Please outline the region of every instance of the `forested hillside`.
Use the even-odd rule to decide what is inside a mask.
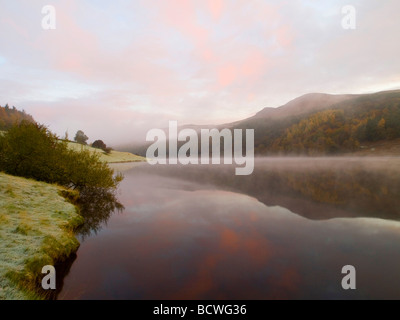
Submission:
[[[319,112],[311,112],[305,115],[295,117],[288,115],[279,119],[251,119],[245,120],[232,128],[255,128],[255,153],[261,155],[284,154],[304,154],[308,155],[331,154],[356,151],[360,149],[363,143],[395,139],[400,137],[400,90],[356,96],[331,106],[327,109]]]
[[[0,131],[5,131],[9,129],[15,124],[19,124],[22,120],[26,120],[30,122],[35,122],[32,116],[28,114],[24,111],[20,111],[18,110],[14,107],[10,108],[7,103],[4,107],[0,106]]]
[[[378,142],[390,147],[391,142],[396,143],[396,149],[400,149],[400,120],[400,90],[394,90],[370,94],[347,95],[308,94],[297,98],[278,108],[265,108],[252,117],[234,123],[215,126],[190,126],[190,127],[198,132],[202,129],[216,128],[220,130],[227,128],[231,130],[238,129],[254,129],[255,155],[326,155],[350,153],[366,150],[365,146]],[[120,148],[144,156],[151,142],[140,145],[129,146]],[[187,142],[178,141],[178,147]],[[183,126],[179,130],[184,128],[189,126]]]

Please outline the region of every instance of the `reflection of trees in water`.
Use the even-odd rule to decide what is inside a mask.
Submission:
[[[306,171],[298,170],[283,170],[276,172],[260,172],[258,179],[275,181],[275,192],[281,194],[290,194],[292,198],[299,199],[299,205],[292,203],[291,209],[295,212],[299,211],[303,216],[314,219],[321,219],[337,217],[371,217],[391,219],[400,219],[399,205],[400,183],[399,174],[384,170],[369,170],[362,167],[356,168],[343,168],[339,170],[326,167]],[[269,190],[261,187],[258,191],[253,190],[256,197],[271,201],[271,197],[265,194]],[[312,212],[311,208],[303,208],[300,203],[305,200],[311,202],[316,210]]]
[[[282,206],[304,217],[317,220],[338,217],[373,217],[400,220],[400,170],[394,170],[383,165],[371,165],[366,162],[345,162],[338,164],[337,160],[331,161],[325,160],[313,163],[310,159],[308,165],[297,164],[287,165],[284,160],[281,164],[277,162],[256,162],[254,173],[249,176],[236,176],[234,172],[234,166],[224,166],[220,165],[212,166],[162,166],[150,168],[156,173],[201,183],[214,185],[225,190],[243,193],[254,197],[268,206]]]
[[[111,215],[116,212],[120,212],[125,209],[122,204],[118,202],[114,189],[96,188],[87,188],[79,191],[80,197],[74,204],[79,205],[80,213],[84,218],[84,224],[79,227],[76,232],[83,240],[93,232],[96,233],[100,230],[103,224],[107,222]],[[70,270],[72,265],[77,258],[77,254],[73,254],[65,260],[55,264],[56,272],[56,290],[50,290],[46,291],[38,287],[38,289],[46,298],[51,300],[56,299],[63,288],[64,280]]]
[[[122,204],[118,202],[115,192],[111,190],[103,188],[88,188],[80,191],[80,197],[77,203],[80,209],[80,213],[84,218],[85,221],[83,225],[78,228],[77,232],[83,239],[88,236],[93,232],[99,231],[104,223],[106,223],[113,212],[120,212],[125,208]]]

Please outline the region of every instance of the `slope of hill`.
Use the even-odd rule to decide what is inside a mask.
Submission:
[[[377,141],[389,141],[400,137],[400,90],[395,90],[371,94],[338,96],[312,95],[307,95],[294,100],[282,107],[277,116],[267,116],[272,111],[263,111],[254,117],[246,119],[233,126],[232,129],[255,129],[255,152],[260,155],[291,154],[316,155],[353,152],[358,151],[363,145]],[[300,112],[299,109],[314,110],[307,112]],[[331,104],[335,100],[340,102]]]
[[[22,111],[17,110],[15,107],[10,108],[8,105],[4,106],[4,107],[0,106],[0,131],[4,131],[10,129],[14,124],[19,123],[24,120],[32,122],[34,122],[34,120],[32,116]]]
[[[369,94],[358,94],[334,95],[317,93],[307,94],[293,100],[278,108],[265,108],[252,117],[232,123],[213,126],[208,125],[204,126],[192,125],[181,126],[179,130],[190,128],[195,130],[216,128],[220,130],[224,128],[235,129],[255,129],[255,155],[317,155],[359,152],[365,153],[371,143],[378,142],[384,143],[385,148],[381,148],[377,155],[384,155],[389,149],[391,154],[400,155],[396,146],[391,147],[394,139],[400,138],[400,89]],[[119,148],[145,156],[147,148],[151,143],[144,143],[140,145]],[[186,143],[180,142],[178,146]]]
[[[356,95],[334,95],[318,93],[310,93],[297,98],[280,107],[276,108],[265,108],[249,119],[259,118],[280,119],[289,116],[297,116],[327,109],[332,106],[336,104],[350,99],[356,97]]]
[[[68,147],[73,150],[79,151],[83,150],[87,150],[93,153],[96,153],[100,155],[100,160],[108,163],[112,163],[135,162],[139,162],[146,161],[146,158],[127,152],[114,151],[113,149],[110,153],[111,154],[106,154],[103,150],[91,147],[87,145],[84,145],[72,142],[68,142]]]

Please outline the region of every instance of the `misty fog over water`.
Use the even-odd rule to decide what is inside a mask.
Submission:
[[[398,272],[400,268],[400,158],[339,158],[256,158],[254,174],[248,176],[235,176],[235,166],[215,165],[165,165],[151,166],[146,163],[114,165],[116,169],[123,171],[125,178],[121,184],[118,197],[125,209],[110,216],[101,229],[84,238],[63,284],[58,299],[275,299],[400,298],[400,276]],[[353,265],[357,271],[357,290],[343,291],[341,270],[344,265]]]

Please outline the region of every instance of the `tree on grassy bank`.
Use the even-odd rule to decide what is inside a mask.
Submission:
[[[100,161],[98,155],[85,150],[79,152],[68,149],[66,142],[60,140],[44,126],[34,123],[24,121],[19,124],[12,127],[7,134],[0,136],[0,170],[9,174],[33,179],[50,183],[55,183],[70,188],[82,190],[86,188],[116,189],[123,176],[119,174],[114,177],[114,171],[107,164]]]
[[[85,145],[87,145],[87,140],[89,139],[82,130],[78,130],[75,136],[74,140],[78,143]]]
[[[97,140],[93,142],[92,145],[93,148],[102,149],[106,154],[110,154],[110,153],[112,150],[112,148],[106,146],[106,144],[101,140]]]

